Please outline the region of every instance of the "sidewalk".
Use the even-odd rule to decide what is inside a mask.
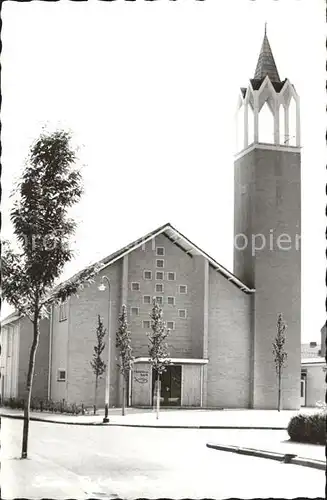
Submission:
[[[291,410],[284,410],[279,412],[275,410],[250,410],[244,409],[234,410],[214,410],[196,409],[192,410],[174,409],[161,409],[159,419],[156,418],[156,412],[152,409],[126,408],[126,414],[123,418],[120,408],[110,408],[109,413],[109,424],[103,425],[118,425],[136,427],[163,427],[202,428],[261,429],[272,429],[281,430],[286,429],[291,418],[300,412]],[[30,416],[31,420],[39,420],[66,424],[89,425],[101,425],[104,414],[104,409],[99,409],[97,415],[90,414],[86,415],[72,415],[31,411]],[[14,410],[2,407],[0,410],[0,416],[18,418],[22,418],[24,413],[20,410]],[[303,408],[300,413],[315,413],[317,408]]]
[[[290,441],[287,431],[263,431],[247,430],[247,431],[235,429],[230,431],[220,432],[217,431],[218,434],[210,444],[228,446],[233,446],[241,448],[250,448],[256,450],[264,451],[286,455],[287,454],[293,454],[301,458],[326,462],[325,451],[325,447],[322,445],[309,444]]]
[[[273,410],[247,410],[249,409],[215,410],[193,409],[191,410],[175,409],[161,409],[159,418],[157,421],[155,410],[149,409],[127,408],[125,417],[121,415],[121,408],[114,409],[110,408],[109,415],[109,425],[152,427],[210,428],[237,428],[250,429],[256,428],[281,430],[286,429],[290,419],[294,415],[298,414],[298,411],[285,410],[280,412]],[[52,414],[44,412],[30,412],[31,420],[35,419],[60,423],[84,425],[101,425],[105,411],[101,408],[96,416],[91,414],[74,416],[65,414]],[[22,410],[14,410],[7,408],[0,408],[0,416],[14,417],[18,418],[23,416]],[[315,413],[317,408],[304,408],[300,413]]]

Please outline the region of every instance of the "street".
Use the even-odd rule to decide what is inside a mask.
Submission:
[[[30,422],[29,460],[19,461],[23,421],[1,418],[2,464],[1,470],[2,498],[8,499],[16,497],[85,498],[95,497],[112,498],[155,498],[164,497],[217,498],[236,497],[240,498],[267,497],[293,498],[298,497],[324,497],[325,479],[324,471],[257,458],[244,456],[208,449],[205,443],[226,440],[226,430],[165,429],[78,426]],[[270,431],[257,431],[265,433]]]

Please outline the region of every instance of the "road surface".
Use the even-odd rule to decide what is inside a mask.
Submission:
[[[22,429],[22,421],[3,418],[1,424],[2,464],[1,469],[2,497],[8,500],[15,497],[86,498],[164,498],[253,498],[276,497],[283,498],[306,497],[324,497],[325,479],[324,471],[269,460],[213,450],[206,447],[207,442],[219,442],[222,437],[226,440],[226,430],[171,429],[76,426],[34,422],[30,422],[29,460],[19,460]],[[256,431],[265,433],[270,431]]]

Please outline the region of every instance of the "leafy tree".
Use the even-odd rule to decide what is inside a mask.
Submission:
[[[90,363],[92,369],[95,376],[95,384],[94,407],[94,414],[96,414],[97,404],[98,382],[101,377],[106,369],[106,365],[103,360],[101,356],[106,345],[103,340],[107,332],[103,325],[100,315],[98,315],[98,324],[96,330],[96,336],[97,342],[93,349],[93,358]]]
[[[44,131],[32,146],[21,178],[18,182],[14,193],[14,203],[10,215],[17,241],[17,251],[13,250],[8,242],[4,242],[1,262],[2,266],[2,297],[21,314],[29,318],[33,325],[33,339],[30,352],[26,386],[26,394],[24,408],[24,421],[21,458],[27,458],[30,409],[35,360],[40,334],[40,320],[48,316],[52,306],[65,302],[70,295],[75,294],[84,286],[84,282],[92,282],[97,271],[96,266],[91,266],[60,286],[53,288],[62,273],[64,266],[74,257],[68,242],[75,231],[76,224],[68,215],[68,210],[79,201],[82,194],[82,183],[80,171],[75,167],[76,153],[72,147],[70,134],[64,131],[57,131],[51,134]]]
[[[118,329],[116,333],[116,346],[119,350],[120,358],[120,362],[119,366],[121,374],[123,379],[122,390],[122,415],[125,415],[126,388],[128,377],[134,361],[134,357],[132,355],[131,337],[131,333],[128,329],[126,306],[123,304],[121,313],[119,317],[119,324]]]
[[[156,394],[157,410],[156,417],[159,418],[160,398],[160,379],[163,372],[166,371],[166,367],[170,364],[168,348],[168,345],[166,339],[170,332],[166,327],[166,325],[163,319],[163,313],[162,309],[154,297],[153,302],[153,306],[150,315],[152,332],[147,334],[149,339],[148,345],[150,362],[152,367],[156,374],[156,386],[157,396]]]
[[[277,335],[273,344],[273,353],[276,370],[277,375],[278,379],[278,412],[281,408],[281,392],[282,372],[286,362],[287,356],[285,349],[285,341],[286,339],[285,334],[287,326],[283,319],[281,312],[278,316],[277,325]]]

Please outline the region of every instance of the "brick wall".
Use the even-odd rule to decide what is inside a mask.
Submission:
[[[40,334],[39,343],[36,354],[34,376],[32,390],[32,397],[47,398],[48,392],[49,360],[49,347],[50,325],[48,318],[40,321]],[[30,352],[33,339],[33,323],[26,317],[20,319],[19,359],[18,386],[18,397],[23,399],[26,395],[26,385]]]
[[[56,306],[52,308],[52,317],[51,319],[53,327],[51,343],[51,386],[50,397],[55,401],[60,401],[63,399],[68,400],[67,385],[68,348],[68,332],[70,309],[70,300],[66,303],[67,319],[64,321],[59,321],[59,316],[60,306]],[[58,381],[58,370],[66,370],[66,381]]]
[[[209,272],[209,321],[208,348],[209,362],[207,368],[207,398],[206,405],[214,407],[250,407],[250,389],[251,373],[250,364],[252,344],[251,323],[251,295],[247,295],[216,271],[210,265]]]
[[[68,390],[68,401],[79,403],[82,402],[88,405],[93,405],[95,380],[90,364],[96,339],[97,315],[100,314],[107,332],[105,339],[106,345],[103,357],[104,361],[108,363],[108,309],[109,295],[108,288],[102,292],[98,289],[102,275],[106,275],[111,283],[111,339],[110,382],[110,406],[117,405],[118,397],[118,383],[117,354],[115,346],[115,338],[118,322],[118,317],[121,305],[122,259],[115,263],[100,273],[93,285],[88,285],[80,292],[78,297],[73,296],[70,300],[68,349],[69,353],[69,360],[67,368]],[[98,404],[103,407],[105,395],[105,375],[99,380],[98,399]]]
[[[172,330],[168,339],[169,349],[171,357],[193,357],[192,346],[191,323],[192,315],[193,259],[162,234],[154,240],[135,250],[129,255],[128,292],[128,313],[129,321],[132,331],[132,343],[135,356],[146,356],[148,352],[148,339],[146,334],[148,329],[143,328],[143,320],[149,320],[152,305],[143,304],[143,295],[150,295],[151,299],[154,295],[163,296],[163,305],[164,321],[175,321],[175,330]],[[187,295],[179,295],[178,284],[187,285],[188,291]],[[152,270],[152,280],[143,280],[143,270]],[[164,283],[164,293],[155,293],[155,283]],[[178,309],[187,309],[187,319],[178,319]],[[140,282],[140,292],[131,291],[131,282]],[[157,246],[165,248],[165,257],[156,256],[156,250]],[[156,259],[162,259],[166,262],[164,269],[156,268]],[[167,281],[167,275],[169,271],[176,272],[176,281]],[[156,271],[164,271],[164,281],[154,279]],[[140,316],[130,316],[131,307],[139,307]],[[175,306],[167,304],[167,296],[174,296],[176,300]]]
[[[300,154],[296,153],[256,149],[255,154],[256,184],[254,226],[255,234],[266,235],[267,245],[255,254],[255,315],[254,370],[254,406],[260,408],[277,408],[277,380],[271,345],[277,334],[277,314],[282,313],[287,325],[285,348],[288,354],[287,364],[284,370],[282,404],[284,409],[298,409],[300,404],[301,318],[301,252],[296,247],[295,242],[296,234],[300,234],[301,229]],[[276,237],[284,233],[291,237],[292,244],[289,250],[278,249]],[[269,238],[269,234],[273,234],[272,245]]]

